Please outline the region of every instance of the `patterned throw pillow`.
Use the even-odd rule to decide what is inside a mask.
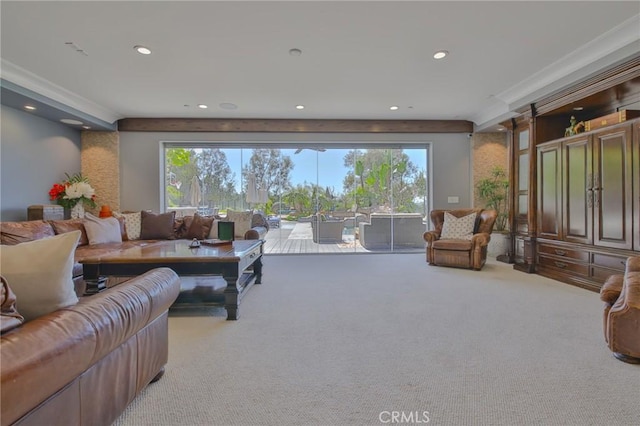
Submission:
[[[458,239],[471,240],[472,238],[477,214],[475,212],[465,216],[458,218],[448,212],[444,212],[444,222],[441,234],[440,239]]]
[[[140,239],[141,229],[141,212],[125,213],[120,213],[114,212],[113,215],[118,218],[124,218],[125,222],[126,233],[129,240],[136,240]]]
[[[244,238],[244,234],[251,229],[251,224],[253,213],[252,211],[238,211],[228,210],[227,212],[226,221],[235,223],[235,238]]]

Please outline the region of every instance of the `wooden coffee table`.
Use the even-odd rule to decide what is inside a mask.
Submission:
[[[169,267],[181,276],[197,276],[218,275],[223,277],[227,285],[224,291],[224,304],[228,320],[236,320],[239,316],[239,306],[242,298],[253,284],[261,284],[262,268],[263,240],[247,240],[235,241],[231,244],[212,246],[202,245],[198,248],[189,248],[190,240],[170,240],[156,242],[97,257],[82,259],[84,280],[87,284],[87,294],[94,294],[103,288],[106,276],[137,276],[157,267]]]

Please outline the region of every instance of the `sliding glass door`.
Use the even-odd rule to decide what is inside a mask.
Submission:
[[[426,230],[429,207],[429,145],[372,147],[323,145],[280,146],[270,145],[235,147],[223,144],[164,143],[163,151],[164,163],[162,196],[166,211],[175,210],[177,215],[216,214],[224,217],[229,210],[258,210],[265,214],[270,226],[265,245],[265,253],[356,253],[425,250],[421,234]]]

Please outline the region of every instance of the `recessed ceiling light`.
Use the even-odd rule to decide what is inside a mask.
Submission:
[[[441,59],[447,56],[449,52],[445,50],[441,50],[434,53],[433,57],[435,58],[433,59]]]
[[[91,128],[91,127],[86,125],[83,125],[82,128],[86,130],[92,129]]]
[[[302,52],[300,49],[294,48],[292,49],[290,49],[289,52],[290,56],[301,56]]]
[[[584,107],[580,106],[576,106],[578,107],[573,107],[573,110],[576,111],[580,111],[584,110]]]
[[[496,128],[498,129],[496,130],[500,131],[504,131],[505,129],[504,127],[500,126]]]
[[[137,46],[134,46],[134,50],[135,50],[139,53],[145,55],[149,55],[152,53],[150,49],[144,46],[139,45],[135,45]]]
[[[395,106],[390,106],[390,107],[389,109],[394,111],[399,109],[399,107],[394,105]]]
[[[209,107],[205,104],[198,104],[198,108],[205,109],[206,109]]]
[[[238,106],[237,105],[232,103],[224,102],[225,103],[220,103],[219,106],[220,108],[228,110],[234,110],[238,108]]]
[[[305,106],[303,105],[296,105],[295,109],[296,107],[296,109],[301,110],[305,108]]]
[[[25,105],[24,108],[31,111],[36,110],[36,107],[35,107],[31,105]]]
[[[64,119],[60,119],[61,122],[66,124],[75,125],[83,125],[83,122],[78,120],[72,119],[62,118]]]

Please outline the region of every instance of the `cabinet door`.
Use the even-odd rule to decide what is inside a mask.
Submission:
[[[537,167],[538,173],[538,206],[537,229],[537,235],[544,238],[559,239],[561,238],[560,228],[562,215],[561,210],[561,144],[542,145],[538,149]]]
[[[633,244],[632,187],[632,152],[631,125],[627,125],[593,134],[594,176],[593,187],[594,201],[594,245],[624,249],[632,249]]]
[[[591,140],[587,135],[563,142],[563,210],[562,214],[563,222],[562,233],[566,241],[590,244],[592,243],[592,221],[593,199],[592,180],[593,182],[592,163]]]

